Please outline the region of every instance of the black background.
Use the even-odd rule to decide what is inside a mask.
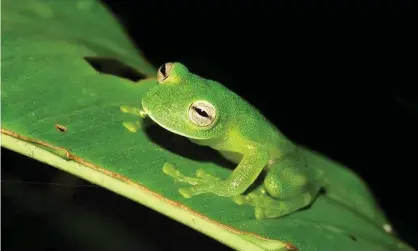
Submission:
[[[168,61],[179,61],[187,65],[191,71],[220,82],[246,99],[261,111],[293,140],[323,153],[355,170],[369,185],[401,237],[417,247],[416,186],[415,170],[418,165],[415,159],[418,139],[416,118],[418,114],[418,96],[413,90],[417,82],[414,65],[415,49],[412,8],[412,1],[270,1],[109,1],[104,1],[113,11],[152,64],[156,66]],[[70,248],[88,249],[88,243],[72,231],[78,228],[67,227],[71,233],[63,231],[59,219],[71,216],[59,215],[56,203],[47,203],[57,198],[42,183],[19,185],[10,181],[13,177],[23,180],[49,181],[54,176],[67,176],[50,167],[2,149],[3,160],[2,169],[2,227],[8,238],[3,235],[5,250],[19,250],[26,247],[19,238],[27,240],[23,229],[35,237],[27,242],[32,250],[55,250],[66,245]],[[222,245],[210,239],[128,200],[100,188],[87,186],[74,188],[68,208],[79,207],[86,208],[95,214],[101,211],[104,219],[112,218],[126,227],[133,239],[145,240],[157,250],[164,248],[183,248],[188,245],[201,245],[220,249]],[[16,202],[17,194],[24,196],[23,187],[39,194],[46,203],[41,213],[37,206]],[[107,228],[100,222],[89,224],[100,226],[102,233],[98,239],[113,235],[111,223]],[[78,184],[88,184],[84,181],[77,180]],[[64,186],[53,187],[66,191]],[[92,238],[89,231],[84,237]]]

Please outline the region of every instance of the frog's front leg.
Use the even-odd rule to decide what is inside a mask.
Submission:
[[[263,169],[268,163],[268,152],[252,146],[244,155],[241,161],[232,173],[227,179],[222,180],[204,172],[203,170],[198,170],[197,178],[187,177],[182,174],[172,166],[168,170],[166,165],[164,172],[179,181],[188,183],[194,186],[187,188],[180,188],[179,192],[185,197],[189,198],[196,195],[204,193],[211,193],[225,197],[232,197],[244,193],[249,186],[251,186]]]
[[[123,105],[121,105],[120,108],[121,112],[131,114],[139,117],[142,119],[143,119],[147,118],[147,114],[142,110],[140,108]],[[149,123],[145,123],[142,121],[137,120],[135,121],[127,121],[123,122],[123,126],[131,132],[136,132],[140,129],[149,125],[151,124]],[[150,121],[152,120],[147,120]]]
[[[147,116],[147,115],[144,111],[139,108],[130,106],[122,105],[121,104],[120,109],[123,113],[128,113],[133,115],[138,116],[142,118],[146,118]]]

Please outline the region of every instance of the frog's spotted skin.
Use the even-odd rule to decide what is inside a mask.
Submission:
[[[170,163],[164,164],[163,171],[177,180],[191,185],[178,190],[181,195],[188,198],[204,193],[211,193],[221,196],[233,198],[236,203],[253,205],[255,209],[255,216],[259,219],[280,217],[300,209],[312,203],[323,184],[323,176],[321,172],[310,167],[299,153],[298,148],[276,128],[258,111],[247,102],[217,82],[204,78],[192,73],[183,65],[179,63],[165,63],[158,71],[157,79],[158,85],[150,89],[142,99],[143,111],[130,110],[142,117],[147,116],[162,127],[174,133],[187,137],[196,144],[208,146],[217,150],[227,158],[239,164],[227,179],[223,180],[213,176],[202,170],[197,170],[196,177],[186,177]],[[246,195],[243,195],[263,170],[267,172],[262,186]]]

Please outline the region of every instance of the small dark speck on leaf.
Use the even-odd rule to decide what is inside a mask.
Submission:
[[[290,243],[286,243],[285,248],[290,251],[297,251],[298,250],[294,245]]]
[[[357,241],[357,238],[351,235],[349,235],[349,238],[353,240],[353,241]]]
[[[68,130],[67,129],[65,126],[57,124],[55,124],[55,128],[60,132],[64,133]]]

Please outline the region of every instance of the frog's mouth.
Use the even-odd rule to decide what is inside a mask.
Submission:
[[[172,128],[173,127],[168,127],[166,122],[157,118],[149,111],[145,105],[143,105],[142,108],[144,113],[153,121],[161,127],[168,131],[172,132],[173,133],[187,138],[200,140],[207,139],[203,137],[196,137],[189,135],[187,135],[179,131]]]

